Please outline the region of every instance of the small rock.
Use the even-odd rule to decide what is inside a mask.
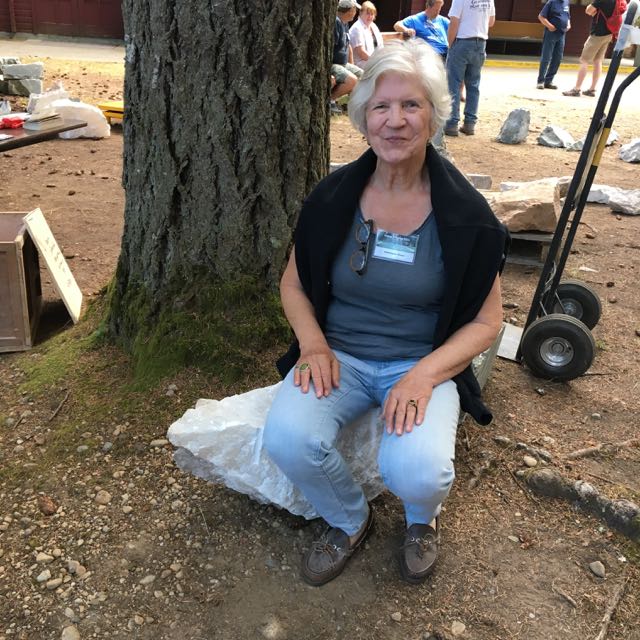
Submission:
[[[533,467],[537,466],[538,462],[537,459],[531,456],[525,455],[524,457],[523,455],[523,460],[524,464],[528,467]]]
[[[122,512],[125,514],[129,514],[133,511],[133,507],[129,505],[124,505],[122,508]]]
[[[608,296],[607,301],[611,304],[617,303],[617,297],[615,296]]]
[[[513,302],[506,302],[501,306],[506,309],[518,309],[519,307],[519,305],[517,303]]]
[[[155,581],[156,577],[155,575],[151,574],[149,574],[142,578],[139,582],[140,585],[146,586],[151,584]]]
[[[519,543],[520,541],[520,539],[516,536],[511,535],[507,537],[509,540],[515,543]]]
[[[259,629],[259,633],[268,640],[276,640],[282,636],[282,632],[283,630],[281,625],[277,618],[271,616]]]
[[[75,612],[70,607],[66,607],[68,608],[65,608],[64,613],[65,617],[73,621],[77,620]]]
[[[640,328],[639,328],[635,330],[635,335],[638,337],[640,337]]]
[[[76,194],[76,191],[74,190],[69,190],[68,193],[69,196],[72,196]]]
[[[48,563],[53,561],[54,557],[50,555],[43,552],[39,552],[36,557],[36,562],[39,563]]]
[[[159,438],[151,441],[150,446],[150,447],[154,448],[155,447],[162,447],[170,443],[169,442],[168,440],[164,438]]]
[[[613,281],[607,281],[606,283],[606,287],[609,288],[611,288],[615,286],[615,282]]]
[[[596,235],[592,233],[588,232],[585,235],[586,238],[589,239],[595,239],[596,237]]]
[[[80,640],[80,634],[77,628],[73,625],[66,627],[63,631],[61,636],[61,640]]]
[[[47,570],[43,570],[36,578],[36,581],[40,583],[45,582],[51,578],[51,573],[49,569],[45,569]]]
[[[103,444],[102,449],[103,452],[106,453],[110,452],[113,447],[113,443],[107,441]]]
[[[604,578],[606,573],[605,567],[601,561],[595,561],[589,564],[589,568],[594,575],[600,578]]]
[[[133,619],[135,624],[139,626],[143,625],[144,623],[144,619],[143,617],[139,615],[135,615]]]
[[[402,616],[401,612],[396,611],[391,614],[391,618],[396,622],[401,622],[402,618]]]
[[[460,621],[454,621],[451,626],[451,631],[453,635],[457,637],[462,635],[465,631],[466,629],[466,625]]]
[[[100,505],[106,505],[110,503],[112,499],[111,494],[105,490],[101,490],[96,493],[95,502]]]
[[[594,420],[601,420],[602,418],[601,414],[596,412],[595,412],[591,414],[591,418]]]
[[[76,450],[78,454],[83,454],[87,452],[88,452],[89,448],[87,445],[79,445]]]
[[[62,578],[56,578],[50,580],[46,582],[46,588],[49,590],[54,590],[58,588],[62,583]]]
[[[541,396],[544,396],[546,392],[545,389],[540,387],[535,389],[536,393]]]

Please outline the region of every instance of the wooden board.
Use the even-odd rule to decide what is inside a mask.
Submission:
[[[82,294],[66,261],[39,207],[28,214],[24,218],[28,231],[45,263],[54,283],[55,289],[62,299],[74,322],[77,323],[80,317],[82,301]]]

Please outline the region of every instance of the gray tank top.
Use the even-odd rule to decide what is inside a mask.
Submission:
[[[362,212],[358,208],[350,231],[332,267],[331,280],[332,296],[328,310],[325,333],[330,347],[344,351],[356,357],[371,360],[390,360],[425,356],[432,351],[434,333],[440,310],[445,284],[444,268],[435,215],[430,214],[422,225],[407,237],[378,230],[369,238],[369,254],[366,269],[362,275],[358,275],[351,266],[353,256],[362,246],[355,235],[363,222]]]

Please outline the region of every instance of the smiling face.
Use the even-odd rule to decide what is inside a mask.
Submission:
[[[361,17],[364,23],[368,26],[373,22],[376,16],[375,12],[368,8],[363,7],[361,13]]]
[[[385,74],[378,79],[375,91],[366,108],[367,139],[370,145],[380,161],[393,165],[398,165],[415,161],[423,162],[427,143],[432,135],[432,107],[419,80],[414,77],[395,74]]]

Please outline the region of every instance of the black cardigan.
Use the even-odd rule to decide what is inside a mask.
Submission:
[[[430,178],[432,204],[440,240],[446,281],[445,292],[434,338],[434,349],[440,346],[456,331],[476,317],[504,263],[509,242],[508,230],[497,219],[485,199],[451,163],[442,157],[430,144],[427,148],[426,165]],[[324,331],[328,306],[331,298],[331,270],[333,262],[352,224],[354,212],[364,189],[376,167],[377,158],[370,148],[360,158],[329,175],[320,182],[304,202],[295,234],[295,254],[298,273],[303,289],[311,302],[319,325]],[[481,399],[481,391],[470,365],[453,379],[459,391],[462,409],[483,425],[491,421],[492,415]],[[299,345],[295,340],[287,352],[276,364],[283,378],[299,358]]]

